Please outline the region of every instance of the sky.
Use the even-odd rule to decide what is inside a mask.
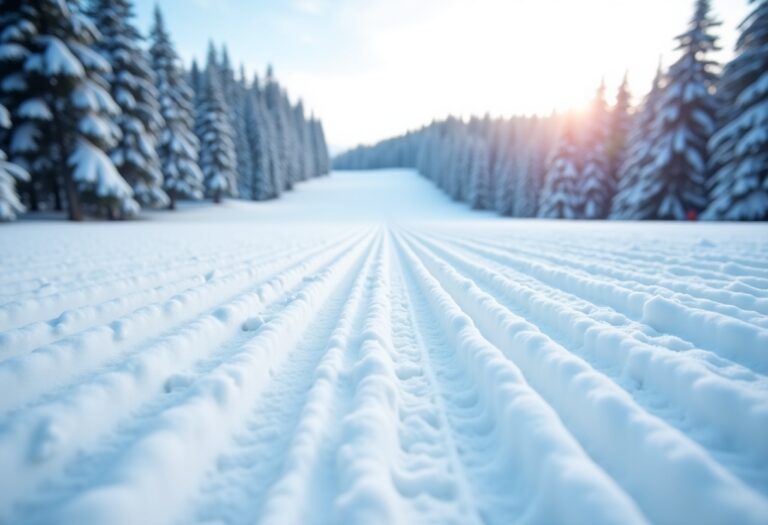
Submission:
[[[279,80],[287,88],[293,100],[300,98],[323,122],[332,152],[393,136],[451,114],[461,116],[489,114],[496,116],[543,114],[582,107],[588,103],[603,78],[611,98],[626,71],[637,101],[648,89],[660,58],[666,66],[675,59],[674,36],[684,31],[694,9],[692,0],[444,0],[136,0],[137,25],[147,33],[156,1],[160,5],[180,55],[189,64],[193,58],[204,59],[209,40],[226,45],[234,62],[243,64],[248,74],[264,72],[271,63]],[[739,23],[749,11],[748,0],[712,0],[713,13],[723,24],[718,30],[722,49],[717,58],[724,61],[731,57]]]

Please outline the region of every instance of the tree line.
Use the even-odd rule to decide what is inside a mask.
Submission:
[[[626,77],[618,90],[615,104],[609,107],[602,84],[587,112],[537,117],[446,119],[371,146],[360,146],[333,159],[337,169],[414,167],[456,200],[469,203],[473,208],[494,210],[506,216],[578,219],[638,219],[679,220],[700,218],[726,220],[768,220],[768,1],[760,0],[740,26],[735,57],[722,68],[710,57],[719,49],[714,29],[720,25],[712,16],[709,0],[697,0],[687,30],[676,38],[679,57],[666,71],[660,65],[649,92],[638,106],[633,108]]]
[[[239,197],[256,201],[276,198],[299,182],[328,173],[330,165],[322,123],[306,113],[301,102],[293,104],[269,67],[264,79],[247,79],[242,66],[236,75],[225,47],[220,51],[211,43],[205,66],[184,69],[158,6],[155,11],[148,45],[134,24],[133,0],[90,0],[85,6],[77,0],[0,0],[0,220],[11,220],[26,209],[34,211],[47,209],[66,210],[70,219],[81,220],[87,215],[117,219],[133,217],[144,207],[175,209],[178,199]]]

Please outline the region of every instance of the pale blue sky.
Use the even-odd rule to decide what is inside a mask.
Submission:
[[[299,96],[323,119],[329,142],[335,149],[375,141],[451,114],[467,115],[488,112],[495,115],[541,113],[581,106],[588,101],[603,76],[612,92],[627,69],[634,92],[639,96],[647,90],[660,54],[668,65],[673,59],[673,37],[684,30],[693,8],[693,0],[444,0],[159,0],[178,50],[187,62],[193,57],[204,58],[209,39],[227,44],[233,61],[244,63],[248,71],[264,71],[269,62],[294,99]],[[749,11],[747,0],[712,0],[714,13],[724,22],[720,30],[723,60],[730,56],[736,36],[736,26]],[[139,27],[148,29],[155,0],[136,0]]]

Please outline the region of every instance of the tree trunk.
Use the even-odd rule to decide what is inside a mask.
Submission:
[[[176,192],[174,191],[170,191],[168,192],[169,198],[169,202],[168,209],[171,210],[176,210],[177,201]]]
[[[36,189],[34,179],[28,183],[26,188],[28,199],[28,210],[36,212],[40,210],[38,194]]]
[[[216,204],[220,204],[222,201],[222,192],[220,191],[216,191],[214,194],[213,198],[213,202]]]
[[[54,198],[54,209],[57,211],[63,211],[64,207],[63,202],[61,190],[58,178],[54,178],[53,188]]]
[[[66,192],[68,203],[68,218],[72,221],[83,221],[83,214],[78,192],[74,181],[70,175],[67,175],[66,180]]]
[[[68,211],[68,220],[81,222],[84,218],[79,192],[71,170],[68,165],[69,154],[70,148],[68,148],[63,123],[57,119],[54,124],[59,145],[58,151],[60,156],[57,165],[59,175],[58,180],[64,182]]]

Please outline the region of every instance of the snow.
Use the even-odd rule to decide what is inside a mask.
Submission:
[[[116,223],[20,222],[0,230],[0,523],[222,523],[767,523],[768,514],[768,228],[764,224],[594,222],[503,219],[456,204],[412,171],[343,172],[304,183],[278,201],[180,204],[178,212],[144,211],[145,220]]]
[[[80,61],[75,57],[67,46],[60,39],[53,37],[45,37],[48,41],[46,49],[43,53],[35,54],[31,55],[25,62],[25,70],[39,73],[45,76],[55,76],[60,75],[80,78],[86,74]]]
[[[69,165],[73,167],[73,178],[83,191],[90,193],[99,198],[108,198],[116,201],[119,212],[129,217],[137,215],[141,208],[132,197],[134,192],[120,175],[111,160],[103,151],[84,139],[80,139],[74,151],[70,156],[68,160]],[[101,120],[95,117],[85,116],[80,122],[81,126],[88,121],[97,123]]]
[[[111,115],[116,115],[120,113],[120,109],[112,99],[106,90],[94,82],[88,81],[80,84],[72,91],[71,99],[74,107],[95,112],[103,111]]]
[[[48,106],[43,99],[36,98],[25,100],[19,107],[18,112],[18,116],[24,118],[29,118],[37,120],[49,121],[52,120],[53,116]]]

